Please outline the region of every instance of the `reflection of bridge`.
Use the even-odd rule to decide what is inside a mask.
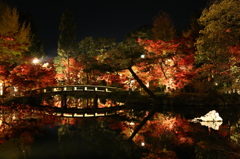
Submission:
[[[115,97],[117,93],[125,93],[125,95],[129,95],[126,91],[122,91],[116,87],[103,86],[93,85],[73,85],[71,86],[57,86],[34,90],[28,93],[27,95],[20,97],[15,94],[15,98],[11,101],[16,101],[16,99],[29,99],[32,101],[27,103],[32,106],[34,105],[37,109],[43,111],[47,114],[50,114],[55,116],[70,117],[96,117],[114,115],[123,112],[123,109],[127,109],[125,99],[121,101]],[[45,111],[50,109],[52,111]],[[128,109],[130,108],[128,105]]]

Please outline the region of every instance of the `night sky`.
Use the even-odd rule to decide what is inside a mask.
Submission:
[[[44,45],[46,52],[49,56],[57,54],[57,43],[59,36],[59,29],[58,29],[62,12],[67,8],[73,12],[77,28],[77,35],[76,35],[78,42],[87,36],[100,37],[108,37],[115,38],[120,41],[121,41],[128,32],[135,30],[144,25],[151,24],[153,23],[153,18],[162,10],[166,12],[171,16],[176,28],[182,30],[188,23],[188,19],[192,11],[203,9],[207,4],[207,0],[183,0],[179,1],[175,0],[127,0],[129,1],[122,0],[118,1],[84,0],[36,0],[38,1],[30,0],[6,0],[12,5],[23,11],[29,11],[34,17],[37,29],[44,42]]]

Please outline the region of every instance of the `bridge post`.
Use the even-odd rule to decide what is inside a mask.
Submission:
[[[61,96],[61,107],[62,109],[67,108],[67,104],[66,100],[67,102],[66,95],[64,94],[62,95]]]
[[[95,94],[94,99],[94,109],[97,109],[98,107],[98,96],[99,95]]]

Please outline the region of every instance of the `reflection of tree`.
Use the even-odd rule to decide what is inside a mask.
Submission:
[[[231,133],[230,138],[237,143],[240,144],[240,119],[237,124],[236,122],[236,124],[231,126]]]
[[[46,116],[43,111],[31,108],[31,107],[19,104],[13,104],[9,107],[7,107],[1,106],[0,123],[0,141],[3,143],[11,138],[15,138],[24,137],[24,142],[27,143],[31,143],[34,141],[33,136],[37,134],[35,133],[40,133],[43,126],[46,125],[53,125],[53,123],[57,121],[57,118],[50,116]]]
[[[22,138],[12,138],[5,143],[0,145],[0,158],[3,159],[12,159],[27,158],[31,157],[31,150],[30,146],[25,144],[24,141],[25,139],[21,137]]]
[[[144,141],[144,147],[150,151],[146,155],[146,159],[150,158],[151,155],[153,159],[154,158],[160,158],[164,157],[173,158],[195,158],[212,158],[239,158],[240,156],[238,154],[240,149],[239,144],[231,141],[226,136],[226,131],[224,126],[220,126],[219,131],[213,130],[210,132],[204,127],[199,124],[194,124],[194,125],[178,115],[170,114],[165,114],[155,113],[155,115],[146,122],[144,126],[140,129],[133,139],[136,144],[140,146]],[[127,129],[123,131],[127,134],[130,131]],[[136,121],[133,128],[139,125]]]
[[[127,141],[122,138],[124,137],[109,128],[104,121],[104,119],[97,120],[87,119],[83,120],[78,120],[79,123],[74,126],[68,125],[63,126],[60,128],[58,133],[61,151],[61,157],[66,158],[75,158],[79,157],[84,158],[97,158],[95,157],[104,158],[117,158],[121,159],[122,158],[126,159],[139,158],[141,154],[136,148],[132,142]]]

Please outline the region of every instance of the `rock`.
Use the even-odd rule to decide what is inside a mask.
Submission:
[[[205,115],[200,117],[195,118],[191,120],[192,122],[197,121],[213,122],[220,122],[224,120],[219,116],[219,113],[215,110],[213,110],[209,112]]]
[[[213,111],[208,112],[206,115],[192,119],[192,120],[189,121],[192,122],[199,122],[201,125],[206,126],[215,130],[218,130],[220,125],[221,125],[223,120],[219,115],[219,113],[215,110],[211,110]]]

